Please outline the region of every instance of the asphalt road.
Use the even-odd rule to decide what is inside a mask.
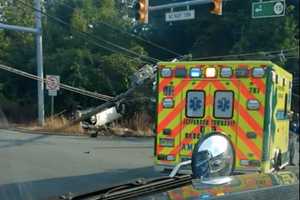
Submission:
[[[12,131],[0,130],[0,200],[16,200],[23,199],[30,200],[45,199],[50,196],[62,194],[69,192],[82,192],[117,184],[142,177],[148,178],[161,175],[153,170],[153,140],[150,138],[115,138],[105,137],[93,138],[73,136],[60,136],[48,135],[28,134]]]
[[[102,137],[94,138],[74,136],[41,135],[37,134],[30,134],[6,130],[0,130],[0,200],[32,200],[47,199],[48,197],[67,193],[68,192],[81,193],[117,184],[124,183],[137,178],[152,178],[162,175],[153,170],[153,139],[149,138],[132,138]],[[298,164],[299,155],[297,150],[296,161]],[[294,167],[293,170],[299,170],[299,167]],[[299,145],[296,149],[299,150]]]

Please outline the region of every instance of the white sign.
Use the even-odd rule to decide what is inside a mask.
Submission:
[[[48,95],[51,96],[57,96],[57,90],[48,90]]]
[[[60,78],[59,76],[51,75],[46,75],[46,88],[49,90],[59,90]]]
[[[281,2],[277,2],[274,6],[274,13],[277,15],[281,14],[284,10],[284,4]]]
[[[166,13],[166,22],[176,21],[183,20],[187,20],[194,19],[195,17],[195,10],[184,10],[186,11],[182,11]]]

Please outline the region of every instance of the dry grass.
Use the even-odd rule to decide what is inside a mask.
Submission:
[[[116,122],[113,122],[110,126],[106,127],[101,127],[98,132],[103,135],[131,136],[134,137],[147,137],[155,135],[152,130],[152,121],[150,116],[146,113],[142,112],[143,113],[136,113],[132,118],[128,119],[122,119]],[[39,133],[57,134],[68,135],[79,135],[88,134],[90,133],[84,130],[79,123],[75,125],[62,130],[59,129],[70,122],[65,117],[59,116],[54,118],[48,118],[45,120],[45,124],[42,128],[38,126],[36,122],[15,125],[15,127]]]
[[[68,124],[70,122],[64,117],[57,117],[53,118],[47,118],[45,121],[45,125],[42,129],[43,131],[47,131],[52,132],[52,131],[56,132],[60,132],[72,134],[83,134],[84,132],[82,128],[81,127],[80,123],[77,124],[69,127],[65,129],[61,130],[59,129],[62,127]]]
[[[31,131],[35,131],[43,133],[52,133],[66,135],[64,134],[76,135],[80,135],[84,134],[84,132],[79,123],[75,125],[62,130],[60,130],[60,128],[68,124],[70,122],[64,117],[56,117],[54,118],[48,118],[45,120],[45,124],[42,128],[37,125],[37,122],[32,122],[25,124],[16,124],[15,127]]]
[[[141,113],[135,113],[135,114],[132,118],[124,120],[121,120],[118,122],[113,123],[111,130],[112,130],[113,134],[121,136],[153,136],[154,134],[152,130],[152,127],[151,118],[147,113],[143,112]]]

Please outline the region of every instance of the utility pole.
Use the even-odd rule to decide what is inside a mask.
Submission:
[[[43,57],[42,38],[42,15],[40,11],[41,11],[41,0],[34,0],[35,14],[35,23],[37,32],[36,37],[36,46],[37,66],[37,76],[42,79],[37,81],[38,95],[38,122],[40,126],[44,126],[44,85],[43,80],[42,82],[44,76],[43,71]]]
[[[42,39],[42,15],[40,11],[41,11],[41,0],[34,0],[35,16],[35,28],[25,27],[0,23],[0,29],[4,29],[21,32],[26,32],[35,34],[36,40],[36,47],[37,67],[37,74],[40,80],[36,82],[39,84],[37,85],[38,91],[38,125],[43,126],[45,121],[44,116],[44,85],[43,81],[42,81],[44,77],[43,74],[43,60]]]

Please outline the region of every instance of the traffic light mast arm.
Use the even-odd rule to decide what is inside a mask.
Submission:
[[[173,3],[155,6],[149,6],[149,0],[137,0],[136,5],[135,3],[136,16],[136,20],[142,23],[148,23],[149,12],[151,11],[155,11],[164,9],[173,8],[179,7],[196,5],[207,4],[213,4],[213,9],[212,7],[211,13],[219,15],[222,15],[222,1],[224,0],[192,0],[183,2]]]
[[[155,11],[164,9],[180,7],[187,6],[195,5],[208,4],[213,2],[213,0],[190,0],[192,1],[188,1],[175,3],[166,4],[157,6],[151,6],[149,7],[149,11]]]

